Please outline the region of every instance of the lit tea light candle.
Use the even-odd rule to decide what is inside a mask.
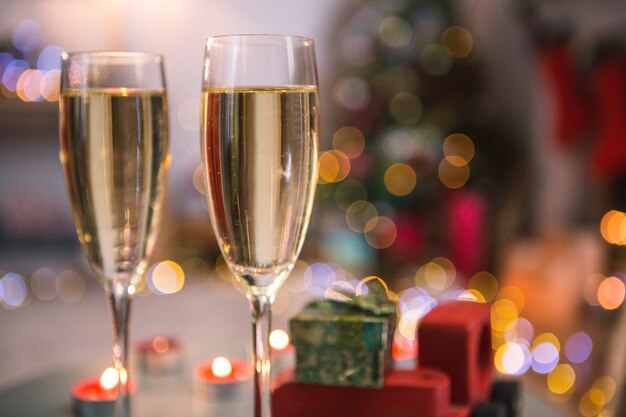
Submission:
[[[213,360],[199,364],[194,371],[194,393],[199,398],[210,401],[227,401],[238,399],[241,395],[247,382],[251,380],[252,368],[247,362],[223,357],[218,357]]]
[[[71,391],[75,415],[79,417],[103,417],[113,415],[114,409],[114,403],[117,397],[117,387],[120,379],[117,370],[113,368],[107,368],[99,378],[91,378],[79,381],[74,384]],[[131,381],[127,384],[130,394],[134,393],[135,389],[134,383]],[[125,370],[121,371],[121,378],[125,383],[127,376]]]
[[[174,374],[182,371],[182,353],[181,344],[175,339],[162,336],[158,336],[141,342],[137,344],[137,348],[140,368],[143,373],[153,376]]]
[[[286,331],[279,329],[275,329],[270,334],[269,341],[272,354],[272,374],[276,375],[284,369],[294,366],[295,358],[295,350]]]

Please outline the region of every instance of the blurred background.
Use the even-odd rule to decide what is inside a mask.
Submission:
[[[200,170],[198,118],[203,42],[207,36],[234,33],[283,33],[311,36],[316,40],[323,120],[316,206],[302,257],[276,302],[277,325],[282,328],[309,298],[322,297],[333,282],[359,280],[368,276],[381,276],[398,297],[400,318],[394,346],[398,352],[415,352],[415,327],[430,308],[449,298],[491,303],[495,367],[501,375],[524,378],[526,388],[567,415],[624,415],[623,396],[626,367],[626,310],[624,306],[626,255],[626,3],[616,0],[399,0],[233,1],[0,0],[0,362],[0,389],[108,348],[107,313],[102,292],[88,269],[75,235],[58,160],[58,84],[61,52],[85,50],[145,50],[163,53],[166,63],[172,157],[165,220],[153,266],[137,295],[139,329],[132,328],[131,337],[151,334],[167,323],[202,323],[200,316],[212,314],[210,304],[201,310],[141,317],[141,299],[154,299],[163,311],[205,291],[225,297],[237,292],[217,248],[209,223]],[[248,340],[246,301],[237,293],[235,305],[241,310],[242,340]],[[80,347],[87,339],[100,350]]]

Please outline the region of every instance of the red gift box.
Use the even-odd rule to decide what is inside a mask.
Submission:
[[[451,399],[453,404],[472,405],[488,399],[494,373],[493,362],[493,354],[491,346],[490,311],[489,305],[471,302],[455,301],[440,305],[428,313],[423,319],[418,329],[418,363],[420,367],[434,368],[443,372],[451,379]]]
[[[450,410],[450,380],[446,375],[436,370],[422,368],[418,370],[390,370],[385,373],[383,388],[377,389],[305,384],[296,383],[292,370],[285,370],[276,377],[272,398],[273,417],[352,417],[375,416],[400,417],[468,417],[468,413],[463,414],[463,409]]]

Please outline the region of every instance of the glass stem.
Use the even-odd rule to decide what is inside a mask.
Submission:
[[[130,297],[128,293],[128,283],[125,279],[119,281],[114,281],[108,289],[109,301],[112,315],[114,336],[113,353],[115,368],[118,372],[119,380],[117,387],[117,399],[115,405],[115,417],[130,417],[130,398],[127,387],[128,377],[127,363],[128,353],[128,326],[130,307]]]
[[[271,297],[263,295],[249,297],[251,307],[253,326],[253,364],[255,369],[254,384],[254,417],[271,417],[271,400],[270,379],[271,371],[270,352],[269,337],[271,326]]]

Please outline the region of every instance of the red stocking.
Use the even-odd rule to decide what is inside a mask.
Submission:
[[[599,138],[592,157],[592,170],[602,180],[608,181],[613,180],[621,174],[626,173],[626,55],[615,55],[601,62],[595,70],[594,84],[597,106]]]
[[[586,128],[590,120],[583,96],[582,89],[571,61],[571,57],[565,44],[557,44],[542,48],[539,60],[542,70],[552,88],[551,92],[555,97],[555,113],[556,119],[554,136],[560,144],[567,145],[575,141]]]

